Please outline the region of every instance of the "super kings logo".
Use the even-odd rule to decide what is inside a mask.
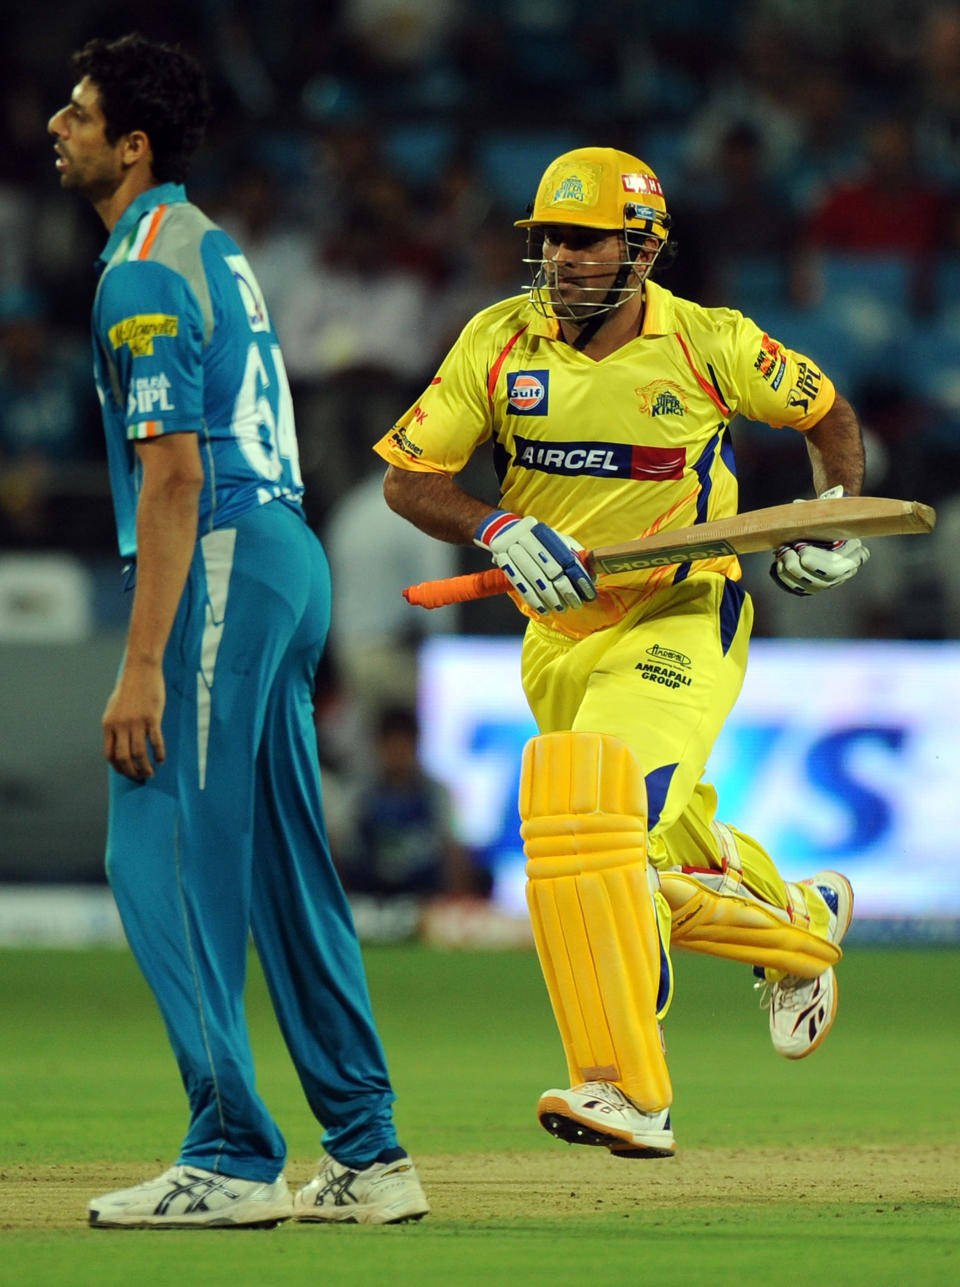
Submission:
[[[677,385],[665,380],[660,380],[634,390],[639,400],[639,412],[654,417],[668,415],[683,416],[688,408],[688,402],[681,388]]]
[[[583,180],[575,175],[564,179],[554,193],[553,201],[570,200],[581,202],[585,201],[585,186]]]

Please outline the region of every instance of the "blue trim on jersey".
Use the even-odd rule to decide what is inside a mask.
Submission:
[[[648,826],[651,830],[659,822],[670,785],[678,764],[675,763],[661,766],[645,776],[645,780],[648,802]]]
[[[696,523],[706,522],[708,517],[708,504],[712,488],[711,473],[724,428],[721,424],[693,466],[694,471],[698,478],[700,486],[697,498],[697,504]]]
[[[734,639],[740,620],[746,593],[740,582],[726,579],[719,609],[719,631],[722,651],[725,656]]]
[[[657,926],[660,961],[659,981],[656,1008],[658,1017],[661,1016],[670,999],[671,991],[672,975],[669,956],[660,931],[659,920],[654,909]]]

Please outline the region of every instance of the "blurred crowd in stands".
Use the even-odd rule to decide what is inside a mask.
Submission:
[[[559,0],[144,0],[134,8],[107,0],[76,0],[49,23],[34,6],[15,0],[5,7],[0,87],[0,544],[8,550],[69,550],[86,558],[111,557],[114,535],[88,351],[89,309],[103,230],[85,202],[60,192],[45,121],[70,93],[69,52],[92,34],[114,36],[136,27],[152,37],[178,41],[199,55],[211,76],[217,118],[188,185],[191,196],[238,238],[260,279],[280,336],[293,386],[310,518],[329,544],[340,595],[331,663],[376,708],[413,697],[412,649],[424,629],[518,632],[521,621],[506,602],[489,602],[434,622],[402,605],[395,586],[474,567],[476,551],[447,549],[411,534],[380,504],[373,444],[416,398],[462,324],[480,307],[524,288],[522,218],[545,163],[570,146],[608,143],[644,157],[659,173],[673,217],[679,256],[659,277],[668,288],[705,304],[738,307],[781,341],[819,360],[859,410],[868,440],[868,493],[923,499],[942,510],[939,541],[889,558],[877,550],[867,588],[827,606],[826,633],[925,638],[956,635],[959,597],[930,552],[950,552],[960,489],[960,4],[901,0],[679,0],[667,5]],[[744,508],[792,500],[807,478],[798,436],[735,421],[733,435]],[[365,541],[382,584],[379,613],[369,592],[350,597],[351,563]],[[794,633],[795,606],[770,603],[759,630]],[[464,482],[493,499],[492,469],[477,461]]]

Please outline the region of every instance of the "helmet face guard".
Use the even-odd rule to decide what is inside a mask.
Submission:
[[[529,287],[531,301],[540,314],[581,322],[608,314],[638,293],[668,239],[670,220],[660,184],[654,172],[640,159],[610,148],[583,148],[562,155],[549,166],[541,180],[529,218],[517,221],[515,226],[528,228],[528,249],[524,262],[531,266],[532,279]],[[578,267],[602,267],[616,273],[613,283],[595,287],[580,285],[580,295],[587,297],[578,305],[564,305],[557,292],[555,267],[543,254],[543,235],[550,226],[577,227],[622,235],[623,252],[620,261],[578,261]]]
[[[643,289],[644,283],[667,242],[654,234],[634,232],[625,228],[622,233],[623,257],[618,260],[577,260],[578,269],[601,269],[615,273],[614,282],[596,286],[582,284],[577,288],[583,298],[580,303],[573,305],[563,302],[557,290],[556,262],[542,253],[546,229],[531,227],[528,231],[526,255],[522,261],[530,268],[531,277],[527,287],[533,307],[543,316],[579,322],[585,321],[616,309]],[[656,246],[649,244],[655,238]]]

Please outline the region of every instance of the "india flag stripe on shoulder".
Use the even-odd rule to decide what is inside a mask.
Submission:
[[[149,253],[156,236],[160,223],[167,208],[166,204],[162,204],[153,211],[150,216],[141,220],[135,232],[126,256],[127,260],[145,259]]]

